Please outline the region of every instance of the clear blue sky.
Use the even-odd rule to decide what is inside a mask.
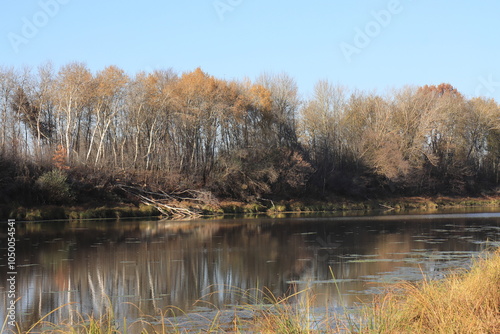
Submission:
[[[500,0],[473,1],[387,0],[315,0],[311,1],[259,0],[190,0],[186,1],[152,0],[133,1],[119,0],[2,0],[0,15],[0,65],[17,67],[38,65],[50,59],[57,66],[73,61],[85,62],[95,72],[109,65],[117,65],[132,75],[138,71],[172,67],[179,72],[192,70],[199,66],[208,73],[220,78],[255,78],[262,72],[286,72],[296,79],[303,97],[307,97],[318,79],[327,79],[354,89],[383,91],[407,85],[450,83],[469,98],[478,94],[500,100]]]

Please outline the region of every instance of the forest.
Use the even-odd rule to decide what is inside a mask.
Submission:
[[[274,74],[264,73],[255,79],[225,80],[216,78],[199,69],[179,74],[172,69],[141,72],[131,75],[114,65],[94,73],[83,63],[73,62],[56,69],[50,62],[34,68],[0,68],[0,204],[16,203],[20,205],[64,204],[123,196],[116,188],[117,184],[133,185],[147,190],[171,193],[189,190],[203,190],[217,197],[251,201],[266,199],[314,198],[323,199],[336,196],[364,199],[380,196],[459,195],[496,194],[500,173],[500,108],[495,100],[481,97],[466,98],[450,84],[399,88],[380,93],[353,90],[326,80],[318,80],[311,97],[302,98],[294,79],[285,73]]]

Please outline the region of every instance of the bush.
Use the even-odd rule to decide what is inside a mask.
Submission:
[[[72,202],[74,198],[72,191],[67,179],[67,175],[63,171],[56,169],[52,170],[43,174],[37,179],[36,184],[40,192],[43,197],[43,201],[47,204],[68,204]]]

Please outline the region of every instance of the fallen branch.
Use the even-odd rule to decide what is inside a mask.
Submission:
[[[380,206],[385,208],[389,210],[389,211],[394,210],[396,209],[393,207],[382,204],[379,203]]]
[[[205,192],[188,191],[175,193],[167,193],[163,191],[155,192],[134,186],[120,185],[118,187],[129,194],[138,198],[144,204],[155,207],[161,214],[170,218],[179,219],[187,219],[196,218],[201,216],[201,210],[194,208],[187,208],[178,205],[180,201],[198,201],[204,203],[203,199],[198,198],[180,197],[177,195],[182,194],[205,194]]]
[[[140,195],[138,196],[142,199],[142,203],[155,207],[159,212],[166,216],[177,219],[196,218],[201,216],[201,212],[197,210],[190,209],[179,207],[173,206],[165,203],[161,203],[160,201]]]

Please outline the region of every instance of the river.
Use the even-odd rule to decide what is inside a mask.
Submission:
[[[416,281],[423,277],[440,278],[451,269],[468,267],[472,259],[487,249],[500,246],[500,213],[461,213],[438,214],[350,216],[346,217],[330,215],[302,216],[278,218],[234,218],[185,222],[136,220],[17,223],[16,264],[16,286],[19,299],[16,305],[16,318],[25,328],[61,305],[65,305],[45,319],[55,323],[70,319],[78,314],[99,316],[110,306],[116,319],[126,318],[129,323],[147,315],[153,315],[170,307],[189,313],[200,313],[233,308],[237,305],[261,303],[264,296],[285,297],[297,291],[307,290],[313,297],[314,308],[326,310],[347,310],[369,300],[393,283],[403,280]],[[7,240],[3,236],[0,245],[0,304],[7,305]],[[0,319],[6,319],[6,308],[1,307]]]

